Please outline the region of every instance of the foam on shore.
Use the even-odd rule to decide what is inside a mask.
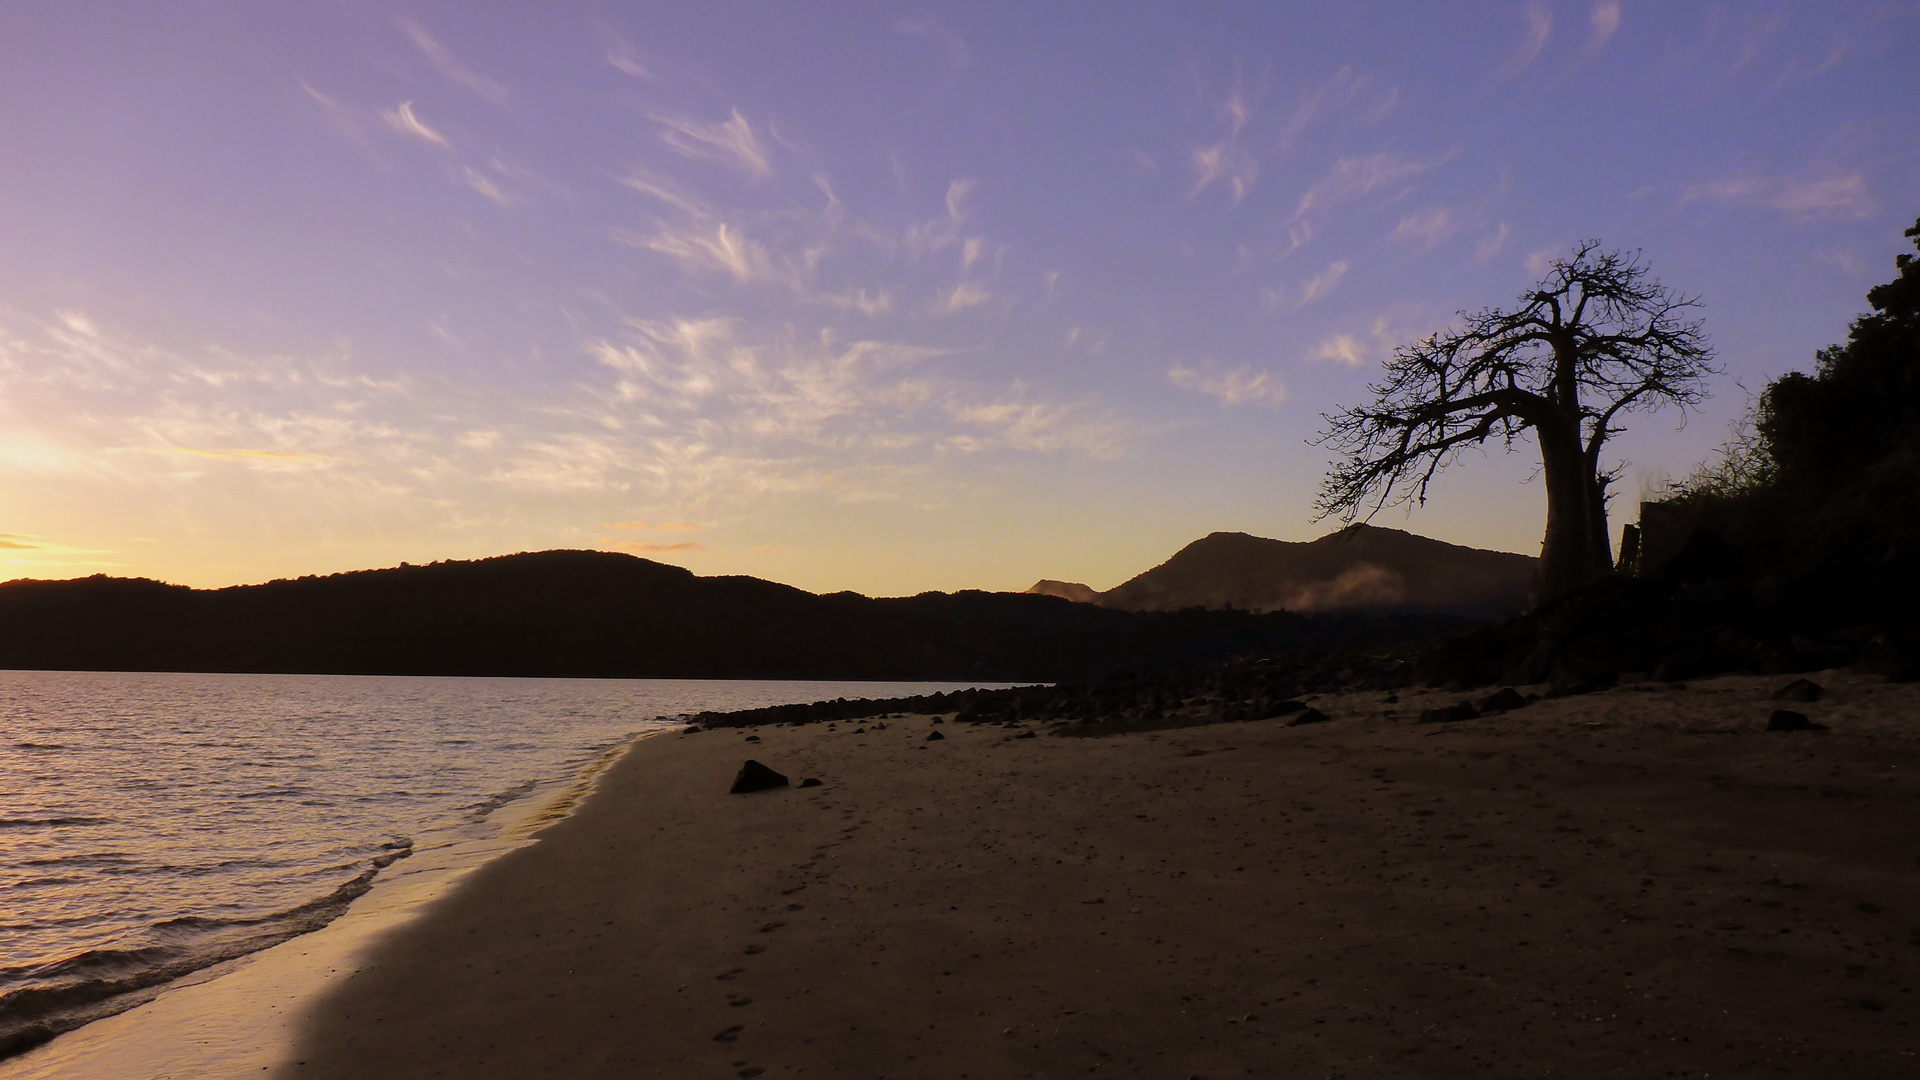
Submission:
[[[379,937],[408,921],[484,863],[531,842],[540,830],[566,817],[589,795],[608,768],[642,739],[676,729],[664,727],[621,740],[566,777],[540,782],[477,804],[469,818],[416,836],[411,856],[388,865],[373,878],[369,889],[326,925],[271,947],[198,970],[154,990],[144,1003],[90,1023],[0,1064],[0,1080],[108,1080],[187,1077],[203,1080],[258,1076],[282,1060],[293,1043],[304,1003],[353,971]]]

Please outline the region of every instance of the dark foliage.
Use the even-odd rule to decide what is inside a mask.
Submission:
[[[1920,266],[1909,253],[1897,256],[1898,277],[1866,294],[1873,311],[1853,322],[1847,343],[1818,353],[1816,374],[1790,373],[1770,385],[1762,398],[1758,428],[1785,486],[1846,484],[1886,458],[1912,449],[1920,438]],[[1920,221],[1905,233],[1920,247]]]

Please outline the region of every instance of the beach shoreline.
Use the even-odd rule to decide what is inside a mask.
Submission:
[[[538,783],[520,797],[499,802],[478,818],[452,822],[416,837],[409,856],[379,867],[368,889],[328,923],[277,944],[199,969],[155,988],[140,1001],[0,1062],[0,1080],[117,1080],[125,1078],[191,1077],[200,1080],[259,1076],[287,1058],[306,1002],[352,971],[383,937],[406,923],[482,865],[532,841],[539,831],[571,813],[620,757],[644,740],[678,730],[665,727],[637,733],[602,751],[570,773]]]
[[[1790,704],[1832,731],[1765,732],[1782,676],[1623,686],[1457,723],[1419,724],[1419,713],[1465,697],[1431,690],[1320,695],[1309,700],[1330,722],[1291,726],[1285,718],[1075,739],[919,717],[701,732],[648,740],[628,750],[570,816],[476,872],[374,948],[360,969],[310,1001],[283,1077],[604,1075],[739,1076],[1381,1075],[1909,1075],[1920,1040],[1911,987],[1920,903],[1911,820],[1920,803],[1920,688],[1839,671],[1812,674],[1828,691],[1816,704]],[[822,786],[735,796],[725,789],[746,757]]]

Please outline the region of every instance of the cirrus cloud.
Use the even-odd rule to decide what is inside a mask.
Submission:
[[[1286,398],[1286,387],[1279,378],[1264,370],[1258,370],[1247,364],[1228,369],[1212,361],[1207,361],[1195,368],[1177,364],[1167,372],[1169,381],[1181,389],[1215,398],[1228,407],[1244,404],[1280,405]]]

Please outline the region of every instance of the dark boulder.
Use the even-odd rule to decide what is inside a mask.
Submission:
[[[823,782],[817,778],[805,778],[798,786],[803,789],[821,786]]]
[[[1482,713],[1503,712],[1525,707],[1529,704],[1528,700],[1512,687],[1506,687],[1478,703],[1478,708]]]
[[[1286,723],[1287,727],[1327,722],[1331,720],[1330,716],[1314,708],[1308,708]]]
[[[738,773],[729,792],[733,794],[750,793],[773,788],[783,788],[789,786],[789,778],[754,760],[746,760]]]
[[[942,741],[946,738],[940,731],[931,731],[926,737],[924,741]]]
[[[1304,703],[1294,700],[1283,700],[1268,704],[1262,711],[1262,719],[1271,719],[1287,715],[1304,710],[1308,708]]]
[[[1813,721],[1801,713],[1789,710],[1776,710],[1771,714],[1766,728],[1768,732],[1783,731],[1821,731],[1828,730],[1828,726]]]
[[[1770,700],[1777,700],[1810,703],[1819,699],[1824,694],[1824,688],[1818,684],[1804,678],[1793,680],[1770,695]]]
[[[1446,723],[1477,719],[1482,714],[1469,702],[1463,701],[1453,706],[1422,710],[1418,722],[1423,724],[1430,723]]]

